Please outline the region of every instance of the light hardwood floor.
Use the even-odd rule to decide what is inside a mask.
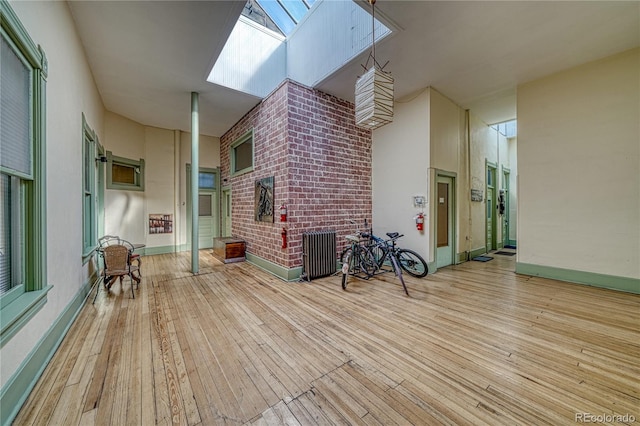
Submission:
[[[514,257],[495,255],[490,263],[470,262],[442,269],[424,279],[406,278],[411,296],[405,296],[396,278],[389,273],[368,281],[351,281],[346,292],[340,288],[340,275],[299,284],[282,282],[248,263],[222,265],[202,250],[200,276],[191,276],[189,253],[145,257],[142,283],[133,300],[126,279],[123,290],[116,283],[109,294],[102,289],[94,306],[90,298],[14,423],[18,425],[141,425],[164,424],[207,425],[228,424],[269,425],[390,424],[509,425],[574,424],[577,415],[628,415],[640,422],[640,296],[514,274]],[[607,417],[611,423],[622,418]]]

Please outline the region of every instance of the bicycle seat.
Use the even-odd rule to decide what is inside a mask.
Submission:
[[[360,240],[360,239],[359,235],[346,235],[346,237],[345,238],[350,241],[359,242]]]
[[[397,232],[390,232],[385,234],[387,235],[387,236],[392,239],[399,237],[400,234]]]

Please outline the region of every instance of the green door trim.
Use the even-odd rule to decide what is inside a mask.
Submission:
[[[503,233],[502,237],[503,247],[510,244],[510,237],[509,239],[510,231],[510,173],[511,173],[510,169],[503,166],[501,166],[502,170],[502,189],[504,190],[505,198],[505,210],[502,219],[502,227]]]
[[[433,205],[436,206],[437,196],[437,184],[440,177],[451,179],[451,195],[449,198],[451,222],[450,221],[451,235],[451,254],[452,264],[460,263],[457,254],[457,242],[458,238],[457,231],[457,173],[438,169],[435,169],[435,182],[432,189],[433,199]],[[434,265],[437,265],[438,256],[437,235],[434,235],[433,241]],[[437,208],[434,207],[435,216],[433,221],[435,226],[433,229],[437,232]]]
[[[220,201],[221,205],[220,224],[220,235],[223,237],[231,237],[231,226],[232,218],[231,214],[232,204],[232,196],[231,198],[232,191],[231,186],[228,185],[221,188],[221,194]],[[227,229],[230,231],[227,234]],[[230,213],[227,215],[227,211]]]
[[[491,162],[487,159],[485,159],[485,172],[486,202],[487,204],[490,198],[492,200],[491,213],[490,218],[488,213],[489,207],[485,208],[485,249],[487,253],[498,248],[497,237],[497,227],[495,206],[496,196],[496,189],[497,167],[497,163]],[[492,173],[492,185],[489,184],[487,177],[491,171]],[[491,227],[491,238],[486,238],[489,234],[489,223]]]

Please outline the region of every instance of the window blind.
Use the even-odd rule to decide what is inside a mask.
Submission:
[[[4,38],[1,37],[0,57],[0,165],[7,168],[28,176],[32,175],[31,164],[31,134],[30,127],[31,116],[30,109],[31,87],[31,70],[24,64]]]

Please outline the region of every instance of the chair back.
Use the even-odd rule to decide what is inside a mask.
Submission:
[[[109,245],[103,248],[103,253],[106,271],[108,274],[117,275],[117,272],[127,274],[129,270],[129,249],[124,245]]]

